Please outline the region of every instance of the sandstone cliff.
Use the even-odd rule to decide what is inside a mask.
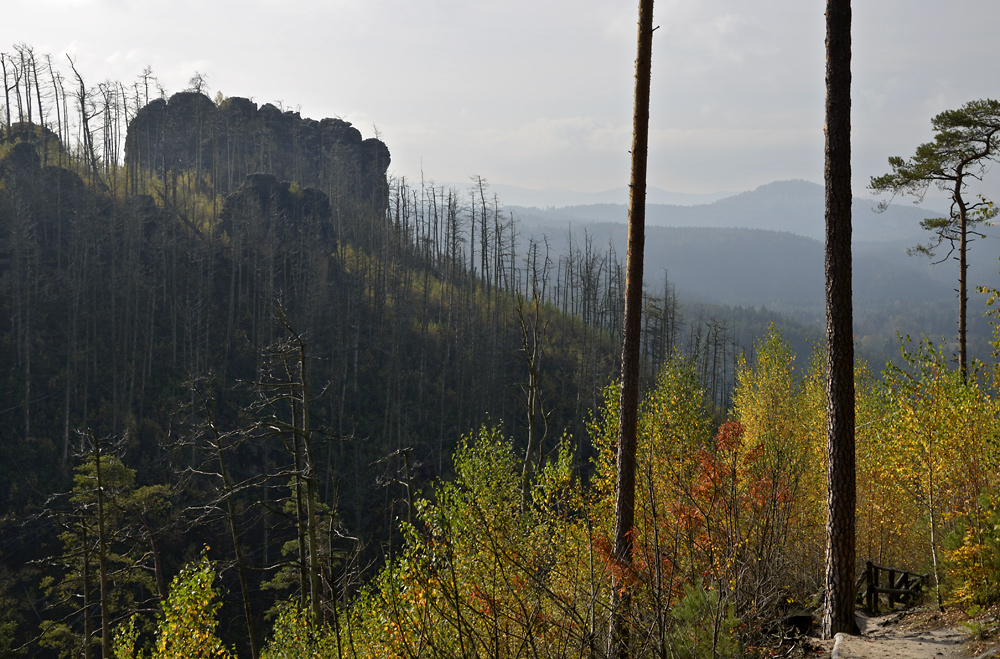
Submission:
[[[190,171],[200,176],[210,175],[216,191],[226,195],[235,192],[249,174],[261,173],[273,175],[279,180],[294,181],[305,187],[315,187],[327,193],[333,205],[360,204],[378,213],[386,207],[388,199],[387,171],[390,161],[389,150],[383,142],[374,138],[365,139],[349,122],[334,118],[315,120],[301,117],[298,112],[282,111],[270,103],[259,106],[247,98],[231,97],[217,105],[202,93],[182,92],[170,97],[153,101],[140,110],[129,125],[125,150],[126,163],[164,178],[171,173]]]

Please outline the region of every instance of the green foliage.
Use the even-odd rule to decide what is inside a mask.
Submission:
[[[886,425],[894,414],[889,393],[882,380],[866,363],[859,361],[856,366],[855,385],[855,438],[857,503],[856,508],[856,549],[858,561],[869,560],[881,565],[909,566],[916,570],[922,561],[914,563],[914,556],[921,556],[920,551],[914,549],[915,540],[907,531],[913,529],[912,519],[913,511],[899,498],[895,481],[886,475],[885,459],[893,438]]]
[[[214,565],[203,552],[201,560],[182,569],[172,582],[168,598],[162,605],[162,616],[158,628],[154,659],[208,659],[217,658],[228,659],[231,655],[217,635],[216,629],[218,624],[216,615],[221,603],[217,601],[218,591],[214,588],[215,572]]]
[[[40,646],[57,652],[60,657],[71,657],[81,649],[83,641],[78,633],[65,623],[50,621],[42,624],[42,632],[38,642]],[[91,646],[94,647],[94,639],[91,639]]]
[[[114,634],[112,647],[114,659],[144,659],[144,654],[137,646],[139,635],[139,630],[136,625],[137,615],[134,614],[129,617],[128,621],[117,628]]]
[[[979,528],[984,514],[983,495],[997,491],[997,440],[1000,418],[997,401],[984,384],[984,372],[974,362],[966,379],[950,366],[942,349],[925,338],[912,348],[907,340],[901,346],[905,366],[888,368],[884,376],[887,403],[885,419],[881,421],[881,458],[877,469],[886,489],[885,525],[892,530],[896,550],[892,553],[919,571],[934,571],[940,604],[947,596],[948,583],[940,564],[950,562],[951,599],[964,602],[974,600],[983,585],[983,571],[971,569],[976,565],[983,565],[982,544],[975,535],[952,553],[941,542],[946,536],[964,536],[963,527]],[[910,550],[901,556],[899,548]]]
[[[278,613],[269,642],[261,655],[261,659],[275,659],[330,658],[342,656],[341,640],[334,629],[328,626],[316,626],[308,607],[302,609],[296,602],[286,601],[277,606]]]
[[[1000,505],[993,494],[982,494],[979,499],[979,508],[962,518],[945,541],[946,564],[951,582],[951,600],[960,605],[984,606],[1000,601]]]
[[[981,180],[990,164],[1000,159],[1000,101],[986,99],[969,102],[959,109],[942,112],[933,118],[932,123],[935,133],[934,141],[919,145],[913,158],[905,161],[899,157],[888,158],[893,172],[871,179],[870,189],[877,193],[916,195],[921,201],[929,185],[934,184],[950,195],[952,201],[948,217],[926,219],[920,224],[934,235],[926,244],[919,245],[910,252],[934,256],[941,244],[947,242],[949,251],[943,261],[956,249],[961,267],[959,273],[959,369],[965,375],[967,368],[967,263],[969,238],[976,235],[975,226],[993,216],[992,205],[981,196],[978,202],[967,198],[966,188],[970,180]]]
[[[676,659],[695,659],[739,656],[742,651],[737,633],[742,624],[741,620],[736,616],[733,604],[721,600],[719,591],[715,589],[706,589],[701,582],[684,585],[684,596],[671,610],[671,617],[678,623],[671,635],[671,648]]]
[[[989,637],[991,630],[990,626],[982,620],[970,619],[960,623],[960,626],[965,632],[971,640],[977,641],[981,641],[985,640]],[[974,609],[968,609],[966,612],[967,615],[973,616],[979,612]]]
[[[102,619],[93,612],[99,611],[101,602],[100,573],[102,546],[100,540],[102,532],[104,537],[103,558],[108,586],[106,594],[108,612],[114,619],[136,609],[155,588],[152,577],[144,568],[147,558],[140,518],[152,520],[169,507],[166,486],[135,487],[135,472],[113,455],[98,452],[97,446],[107,441],[91,437],[95,445],[85,461],[74,469],[74,488],[59,506],[50,512],[63,530],[59,536],[63,553],[48,560],[50,570],[42,577],[40,585],[53,604],[47,614],[50,618],[41,624],[43,645],[67,653],[75,652],[85,641],[83,615],[66,615],[70,612],[82,612],[86,603],[91,616],[91,642],[99,641]]]
[[[975,173],[981,172],[989,161],[995,159],[1000,142],[1000,102],[992,99],[969,101],[961,108],[940,113],[931,120],[935,132],[934,141],[919,145],[913,157],[907,161],[897,155],[888,159],[893,172],[870,179],[870,187],[873,191],[912,195],[922,198],[930,184],[937,184],[942,190],[951,191],[951,183],[957,179],[960,183],[966,175],[978,178]],[[938,229],[933,223],[929,228]]]
[[[23,616],[17,606],[16,591],[16,581],[5,567],[0,567],[0,656],[5,658],[16,656],[15,648],[17,644],[15,635],[18,628],[23,622]]]
[[[569,437],[532,478],[528,505],[521,496],[521,460],[499,428],[484,428],[462,440],[454,459],[455,480],[438,484],[431,497],[416,500],[414,526],[403,524],[404,547],[332,624],[318,624],[299,603],[281,603],[263,659],[290,657],[561,657],[600,650],[613,574],[632,591],[631,625],[650,641],[637,655],[687,658],[743,656],[744,648],[765,644],[764,629],[776,628],[788,599],[803,599],[816,585],[802,565],[818,569],[823,543],[825,400],[823,389],[825,362],[815,354],[803,378],[795,375],[794,354],[776,331],[757,346],[755,360],[741,364],[733,419],[713,434],[697,373],[691,364],[676,360],[664,367],[642,403],[639,430],[635,556],[632,565],[620,565],[609,555],[618,387],[608,387],[602,414],[591,423],[598,451],[592,489],[584,490],[576,475]],[[984,602],[996,597],[1000,562],[997,507],[989,495],[996,470],[994,404],[975,379],[965,384],[934,345],[924,341],[915,351],[904,351],[906,367],[887,372],[883,384],[860,362],[857,367],[859,479],[859,542],[926,547],[921,509],[932,504],[950,541],[944,549],[955,601]],[[177,577],[161,622],[156,656],[227,656],[215,632],[217,609],[211,564],[204,559]],[[135,628],[126,628],[118,645],[121,657],[135,655]],[[916,569],[911,556],[896,552],[902,566]],[[933,464],[933,492],[924,476]],[[183,643],[197,637],[199,654]]]
[[[303,562],[308,566],[309,556],[307,543],[306,556],[300,556],[298,539],[293,537],[281,545],[281,554],[286,560],[282,562],[271,578],[262,582],[262,589],[280,597],[295,595],[300,604],[309,600],[309,593],[300,591],[300,579]],[[334,550],[332,556],[330,550],[336,540],[330,535],[338,521],[336,514],[323,502],[316,503],[318,557],[317,562],[325,574],[327,570],[333,571],[343,564],[343,555]],[[282,510],[288,519],[296,519],[296,486],[305,491],[305,485],[296,485],[294,477],[289,483],[290,495],[284,499]],[[282,615],[285,605],[280,599],[265,613],[265,618],[271,620]],[[302,520],[303,534],[307,533],[306,520]]]
[[[484,429],[464,441],[455,458],[456,481],[438,486],[433,501],[425,499],[418,503],[419,528],[408,527],[406,547],[399,559],[385,569],[350,610],[349,634],[359,657],[416,656],[562,656],[588,644],[588,608],[598,604],[584,594],[595,591],[580,581],[588,567],[578,559],[594,552],[586,547],[580,518],[582,503],[572,471],[573,453],[566,447],[537,474],[532,484],[532,505],[522,508],[520,466],[508,442],[496,429]],[[604,569],[591,561],[590,568],[600,580]]]
[[[317,455],[306,470],[328,502],[339,498],[348,528],[360,537],[381,539],[387,508],[374,509],[369,466],[384,459],[388,445],[412,447],[425,474],[448,475],[443,459],[463,432],[491,414],[516,428],[512,387],[524,366],[507,353],[516,332],[514,295],[521,292],[516,229],[483,195],[473,217],[455,192],[398,183],[393,207],[387,207],[383,162],[354,173],[314,166],[316,159],[283,153],[275,136],[258,132],[251,143],[209,121],[187,145],[179,135],[132,142],[142,152],[129,166],[73,160],[43,133],[24,131],[42,163],[70,166],[26,182],[5,171],[0,182],[0,221],[13,238],[0,296],[11,327],[0,339],[5,397],[26,410],[3,430],[3,504],[21,510],[30,491],[41,501],[72,474],[74,491],[57,500],[60,552],[41,581],[51,604],[42,644],[68,657],[112,626],[96,618],[102,596],[120,626],[113,647],[116,658],[140,655],[144,629],[131,611],[152,605],[155,534],[172,510],[165,463],[195,469],[180,495],[189,510],[217,511],[219,489],[202,470],[204,446],[168,455],[160,440],[175,431],[171,416],[186,377],[219,372],[216,401],[221,432],[235,432],[250,405],[233,381],[256,381],[264,372],[260,349],[273,341],[272,304],[280,297],[317,352],[318,401],[304,416],[336,427],[316,428]],[[690,320],[703,310],[713,320],[689,324],[698,365],[673,360],[660,371],[642,403],[634,561],[623,565],[609,556],[619,391],[612,384],[601,407],[594,386],[611,370],[622,282],[613,257],[593,251],[589,242],[549,275],[532,266],[536,289],[559,276],[562,299],[541,304],[536,322],[547,328],[541,381],[552,428],[573,428],[579,435],[542,448],[543,461],[522,497],[522,457],[503,428],[483,429],[462,441],[455,456],[454,477],[414,504],[415,522],[402,528],[403,547],[331,627],[291,602],[280,605],[265,656],[351,656],[565,656],[598,654],[613,576],[633,591],[632,625],[649,639],[648,654],[691,656],[740,654],[740,641],[773,623],[780,603],[817,585],[823,542],[825,416],[821,359],[796,361],[789,343],[772,331],[740,369],[734,408],[725,424],[727,396],[715,390],[718,360],[726,378],[728,338],[713,309],[687,308]],[[935,522],[950,539],[944,552],[956,601],[989,601],[997,596],[997,486],[996,405],[983,382],[957,383],[940,354],[926,352],[886,378],[887,386],[858,366],[859,546],[916,570]],[[234,478],[234,544],[301,559],[290,525],[275,521],[294,507],[249,507],[275,498],[273,475],[292,468],[273,462],[288,431],[270,428],[225,454]],[[205,558],[180,572],[162,609],[155,656],[228,656],[218,632],[220,608],[213,567]],[[1000,105],[985,100],[935,118],[936,139],[909,161],[890,159],[893,175],[872,185],[919,194],[967,152],[957,147],[985,138]],[[91,426],[131,441],[102,462],[101,483],[93,460],[71,471],[67,428]],[[243,174],[281,160],[280,177],[304,182],[271,186],[253,202],[222,212]],[[330,565],[334,511],[317,504],[319,545],[309,558]],[[576,422],[595,409],[593,478],[585,488],[579,474],[590,450]],[[324,140],[339,161],[357,130],[328,121],[342,139]],[[967,208],[972,225],[992,218],[992,206],[985,199]],[[952,216],[923,223],[942,239],[954,229]],[[662,332],[676,332],[677,317],[667,317],[668,285],[659,312]],[[167,574],[189,538],[179,534],[166,551]],[[756,336],[763,311],[725,310],[743,318]],[[233,119],[252,104],[228,100],[217,105]],[[275,573],[274,585],[293,586],[295,566]],[[107,563],[108,593],[98,588],[98,557]],[[99,497],[108,547],[97,549]],[[670,362],[673,335],[651,353]],[[371,442],[319,441],[320,436],[379,438]],[[18,616],[3,617],[0,635],[17,628]],[[180,115],[157,127],[168,132],[185,124]],[[470,219],[480,243],[465,243]],[[218,533],[213,520],[197,532]]]

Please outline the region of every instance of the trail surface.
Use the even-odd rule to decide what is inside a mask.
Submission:
[[[916,624],[907,624],[906,618],[897,613],[869,618],[859,618],[859,625],[862,629],[862,636],[845,636],[838,645],[840,659],[955,659],[967,657],[962,647],[969,636],[959,628],[945,624],[940,626],[934,625],[939,619],[931,618]]]
[[[910,610],[869,617],[859,613],[857,618],[862,634],[858,636],[843,635],[838,642],[826,641],[821,643],[822,656],[837,659],[964,659],[997,657],[1000,652],[1000,645],[970,641],[969,629],[961,624],[962,616],[944,615],[928,610]]]

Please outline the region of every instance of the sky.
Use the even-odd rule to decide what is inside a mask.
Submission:
[[[204,76],[210,95],[242,96],[296,110],[310,118],[339,117],[353,123],[366,137],[379,136],[392,152],[391,174],[437,182],[465,182],[478,175],[495,184],[540,190],[554,188],[590,193],[628,185],[637,3],[614,0],[90,0],[5,0],[0,36],[0,51],[22,42],[62,63],[68,53],[89,85],[110,79],[132,82],[148,65],[169,94],[187,88],[196,71]],[[745,191],[775,180],[801,179],[822,183],[823,161],[825,2],[816,0],[656,0],[648,185],[669,191],[698,194]],[[855,0],[853,22],[853,183],[855,196],[864,196],[870,178],[888,171],[887,156],[911,156],[918,144],[932,140],[931,117],[975,99],[1000,96],[995,28],[1000,22],[998,0]],[[1000,169],[987,175],[983,191],[1000,199]]]

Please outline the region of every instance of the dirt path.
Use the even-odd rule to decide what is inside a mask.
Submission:
[[[988,644],[970,642],[970,635],[958,617],[943,615],[928,610],[916,611],[911,610],[892,613],[875,617],[858,616],[858,622],[863,634],[859,636],[839,635],[838,641],[827,641],[822,644],[822,656],[834,659],[965,659],[997,656],[1000,646],[991,651]]]
[[[960,628],[943,622],[939,627],[936,623],[940,619],[931,617],[915,624],[899,613],[869,618],[859,618],[859,624],[862,628],[862,636],[843,636],[835,646],[833,659],[955,659],[967,657],[963,647],[969,635]]]

